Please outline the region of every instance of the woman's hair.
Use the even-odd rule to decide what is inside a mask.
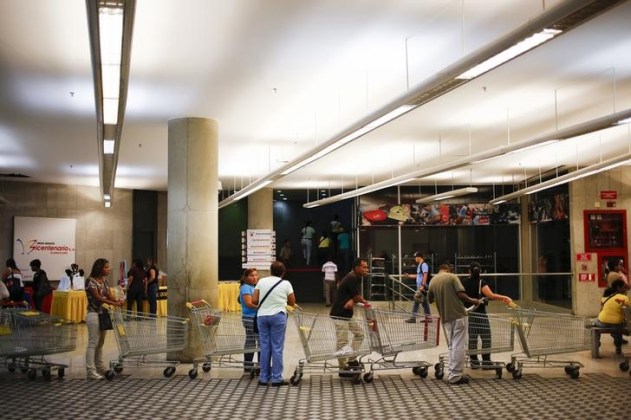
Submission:
[[[103,274],[103,270],[106,264],[110,263],[107,259],[103,258],[98,258],[93,264],[92,269],[89,277],[94,278],[101,277]]]
[[[607,267],[609,271],[615,271],[616,267],[620,264],[620,258],[618,257],[612,257],[608,259],[607,263]]]
[[[469,267],[469,268],[471,275],[471,279],[476,280],[480,279],[480,274],[481,268],[479,263],[477,262],[472,262]]]
[[[243,285],[246,281],[247,277],[253,272],[255,272],[258,270],[255,268],[247,268],[249,269],[245,269],[242,276],[240,280],[240,285]]]
[[[6,267],[10,268],[14,270],[16,270],[18,269],[15,261],[13,258],[10,258],[6,260]]]
[[[620,279],[616,279],[616,280],[612,282],[611,286],[608,287],[604,292],[603,297],[608,297],[617,293],[619,288],[625,286],[625,284],[624,280]]]

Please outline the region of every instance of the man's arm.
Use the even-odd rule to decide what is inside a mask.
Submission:
[[[463,291],[458,291],[457,294],[459,298],[463,303],[471,305],[480,305],[482,302],[478,299],[474,299],[470,297]]]

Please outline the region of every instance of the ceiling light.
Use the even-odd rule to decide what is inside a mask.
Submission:
[[[104,206],[107,208],[110,208],[111,206],[111,201],[107,200],[104,202]]]
[[[469,80],[489,71],[494,68],[499,66],[524,53],[536,47],[558,35],[563,32],[561,30],[553,29],[545,29],[540,32],[534,34],[503,51],[484,61],[456,77],[456,79],[464,79]]]
[[[617,122],[618,125],[622,125],[626,124],[631,123],[631,118],[628,118],[621,120]]]
[[[235,193],[223,200],[219,203],[218,208],[220,209],[234,202],[246,197],[251,194],[261,189],[274,182],[273,180],[262,178],[252,183]]]
[[[631,152],[616,157],[563,175],[519,190],[505,195],[489,201],[490,204],[495,205],[526,195],[532,194],[537,192],[574,181],[578,179],[600,173],[631,162]]]
[[[103,195],[104,200],[109,201],[111,200],[111,195],[109,194],[104,194],[104,197]]]
[[[426,203],[434,201],[439,201],[444,200],[455,197],[469,194],[478,192],[478,188],[474,187],[466,187],[464,188],[457,189],[434,195],[421,198],[414,201],[417,203]]]

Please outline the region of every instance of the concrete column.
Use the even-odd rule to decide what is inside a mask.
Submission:
[[[218,297],[218,147],[217,122],[211,119],[199,118],[181,118],[168,121],[168,182],[167,231],[168,291],[168,315],[188,317],[186,302],[204,299],[217,309]],[[190,362],[195,357],[204,353],[196,332],[192,325],[189,334],[189,344],[184,351],[168,355],[184,362]]]
[[[533,273],[536,271],[533,262],[533,257],[534,247],[532,233],[532,228],[528,220],[528,200],[527,196],[520,197],[520,212],[521,216],[520,227],[520,255],[521,253],[520,269],[521,273]],[[534,299],[536,278],[529,274],[521,276],[521,297],[524,302],[532,302]]]
[[[248,229],[274,229],[273,220],[273,188],[264,188],[248,196]],[[271,275],[270,274],[269,270],[258,270],[261,278]]]

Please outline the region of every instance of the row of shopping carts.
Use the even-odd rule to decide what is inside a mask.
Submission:
[[[298,363],[290,380],[296,386],[306,371],[337,372],[357,383],[373,381],[375,372],[382,370],[409,369],[422,378],[427,378],[431,362],[418,359],[423,350],[438,347],[440,340],[440,321],[438,317],[418,315],[415,323],[407,322],[410,313],[359,306],[350,320],[296,310],[292,315],[305,356]],[[504,368],[516,379],[521,378],[524,366],[561,367],[573,378],[578,378],[581,365],[578,361],[552,360],[551,356],[590,349],[591,335],[583,317],[515,308],[509,314],[484,314],[473,312],[469,314],[469,328],[478,331],[482,343],[470,342],[468,356],[514,352],[516,334],[521,345],[521,353],[512,353],[510,363],[481,363],[480,368],[493,370],[500,379]],[[38,369],[49,379],[54,371],[63,378],[66,365],[46,361],[45,356],[74,350],[76,329],[53,316],[35,311],[6,309],[0,312],[0,357],[10,371],[20,369],[34,379]],[[155,318],[141,313],[113,310],[111,314],[114,333],[120,356],[111,362],[105,376],[110,380],[127,366],[140,367],[164,366],[164,376],[172,377],[179,362],[150,356],[183,350],[187,346],[189,319],[171,316]],[[258,353],[258,341],[250,319],[242,318],[240,313],[223,312],[213,308],[205,300],[188,304],[190,320],[199,339],[195,351],[199,354],[188,373],[191,379],[197,378],[199,365],[205,373],[213,367],[245,369],[254,378],[259,364],[245,361],[243,355]],[[447,356],[442,353],[434,367],[435,378],[443,378]],[[407,353],[414,360],[401,360],[401,353]]]

